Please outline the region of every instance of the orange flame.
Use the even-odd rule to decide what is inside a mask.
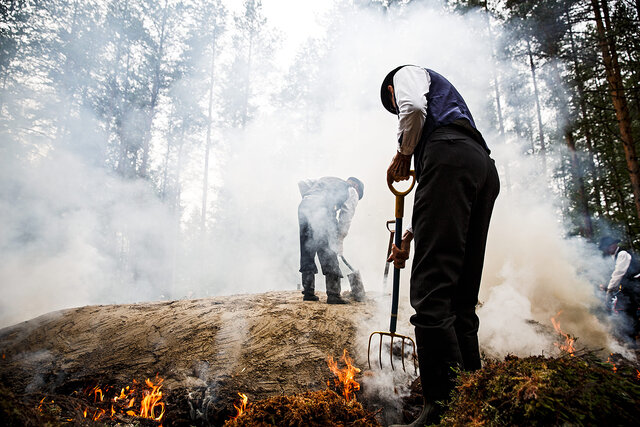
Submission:
[[[234,407],[237,411],[237,416],[231,418],[234,420],[241,416],[244,412],[246,410],[248,399],[247,395],[246,395],[242,393],[238,393],[241,399],[241,400],[238,407],[234,403]]]
[[[555,317],[551,317],[551,321],[553,325],[556,332],[565,338],[565,344],[558,343],[554,343],[554,345],[564,352],[568,353],[572,356],[574,356],[575,348],[574,344],[576,340],[575,338],[566,333],[561,330],[559,321],[555,319],[557,319],[563,311],[560,310]]]
[[[348,402],[355,398],[355,391],[360,390],[360,384],[354,380],[356,374],[361,371],[353,365],[353,360],[349,357],[346,349],[344,349],[342,357],[340,358],[346,366],[342,369],[338,369],[338,362],[334,360],[332,356],[328,356],[328,364],[330,371],[338,378],[334,378],[335,385],[343,390],[343,395]]]
[[[98,397],[99,395],[99,400],[101,403],[104,399],[103,392],[101,388],[97,385],[90,391],[91,392],[89,393],[94,395],[94,402],[98,402]]]
[[[83,413],[83,417],[95,421],[109,417],[113,419],[118,414],[125,414],[132,417],[145,418],[160,422],[166,410],[165,403],[161,401],[163,397],[162,384],[164,380],[157,375],[154,381],[146,378],[145,382],[147,389],[143,389],[142,385],[134,379],[132,382],[134,386],[127,386],[121,389],[119,395],[113,388],[108,386],[103,388],[97,385],[92,388],[85,391],[86,395],[93,398],[94,403],[104,408],[97,407],[91,416],[91,408],[84,409]],[[111,402],[110,407],[106,405],[99,405],[103,403]],[[140,401],[139,409],[135,407],[137,401]],[[136,399],[138,395],[141,399]]]
[[[147,378],[145,382],[150,389],[150,391],[146,390],[143,392],[144,396],[141,402],[140,417],[146,418],[150,418],[156,421],[160,421],[165,412],[165,403],[160,401],[163,395],[160,389],[162,387],[163,379],[156,376],[157,380],[157,386]],[[160,414],[156,416],[156,407],[160,408]]]
[[[43,405],[46,398],[46,396],[40,400],[40,401],[37,407],[37,410],[41,412],[43,412]],[[52,402],[53,404],[53,399]]]
[[[611,353],[607,360],[607,364],[608,363],[612,365],[612,369],[614,373],[617,372],[617,368],[615,363],[611,360],[611,356],[613,356],[613,353]]]
[[[93,421],[96,421],[100,419],[106,412],[104,409],[97,409],[93,416]]]

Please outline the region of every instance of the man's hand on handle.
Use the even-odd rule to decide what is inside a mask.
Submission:
[[[397,152],[388,168],[387,173],[387,180],[389,184],[399,181],[408,180],[410,176],[411,155],[405,155],[399,152]]]
[[[413,234],[407,230],[403,236],[401,246],[399,249],[394,243],[392,246],[392,250],[387,262],[393,262],[395,267],[401,269],[405,267],[406,261],[410,255],[410,250],[411,242],[413,238]]]

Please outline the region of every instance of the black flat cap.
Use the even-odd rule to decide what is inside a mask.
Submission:
[[[380,93],[382,103],[386,110],[395,115],[399,113],[397,111],[393,105],[388,88],[389,85],[393,86],[393,78],[398,70],[407,65],[401,65],[391,71],[387,75],[384,79],[381,86]]]
[[[600,239],[598,247],[601,251],[607,248],[613,244],[616,244],[620,242],[620,239],[617,239],[610,236],[605,236]]]

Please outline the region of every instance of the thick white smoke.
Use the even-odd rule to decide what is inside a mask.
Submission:
[[[385,222],[394,217],[394,198],[386,187],[385,171],[395,151],[396,118],[384,110],[379,101],[379,85],[387,72],[401,63],[430,67],[447,77],[464,96],[493,153],[501,173],[502,191],[495,208],[489,239],[479,313],[481,320],[480,338],[483,349],[494,356],[509,353],[524,355],[552,351],[555,336],[539,332],[550,327],[550,318],[558,314],[563,330],[578,337],[581,344],[603,348],[610,345],[605,325],[591,313],[596,304],[595,282],[606,279],[606,264],[586,242],[566,239],[552,197],[533,160],[522,157],[519,142],[502,143],[493,126],[488,101],[493,97],[491,52],[484,18],[471,14],[464,16],[448,13],[438,5],[430,7],[418,4],[384,14],[342,5],[323,17],[332,41],[328,57],[319,63],[322,84],[330,101],[326,110],[309,112],[317,130],[304,132],[294,119],[298,106],[288,105],[257,117],[245,130],[225,134],[224,148],[216,151],[214,230],[204,243],[196,239],[171,240],[169,231],[174,229],[168,210],[155,197],[153,190],[142,181],[125,181],[90,163],[81,152],[55,148],[34,159],[10,155],[2,158],[0,204],[3,227],[0,233],[0,280],[3,296],[0,308],[0,326],[61,308],[80,305],[208,295],[295,289],[298,280],[298,180],[323,176],[357,177],[365,183],[364,197],[359,204],[345,246],[345,257],[362,272],[366,289],[373,293],[382,291],[382,274],[388,239]],[[183,268],[196,266],[197,274],[183,274],[183,280],[170,281],[166,262],[187,253],[199,258]],[[135,252],[127,260],[128,277],[118,277],[121,249],[104,237],[122,228],[127,230],[127,239],[119,242]],[[407,293],[410,264],[402,276],[400,332],[411,333]],[[388,326],[388,305],[383,301],[378,319],[363,328],[362,334]],[[199,194],[200,178],[194,169],[184,174],[194,176],[184,194]],[[410,222],[412,197],[408,197],[405,211],[406,225]],[[509,189],[504,175],[509,172]]]

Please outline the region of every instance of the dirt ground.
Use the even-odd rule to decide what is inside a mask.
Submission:
[[[358,327],[370,321],[375,312],[375,301],[353,302],[348,305],[327,305],[323,293],[319,302],[303,302],[299,291],[282,291],[261,294],[239,295],[192,300],[123,305],[89,306],[55,312],[0,330],[0,375],[3,385],[19,396],[68,395],[92,383],[109,384],[124,384],[158,375],[164,379],[164,389],[175,410],[173,420],[202,418],[202,425],[218,425],[240,392],[247,394],[250,401],[276,395],[300,393],[324,388],[332,376],[327,366],[327,357],[339,358],[345,348],[355,357],[355,366],[365,367],[366,361],[355,355]],[[169,406],[167,416],[172,414]]]

